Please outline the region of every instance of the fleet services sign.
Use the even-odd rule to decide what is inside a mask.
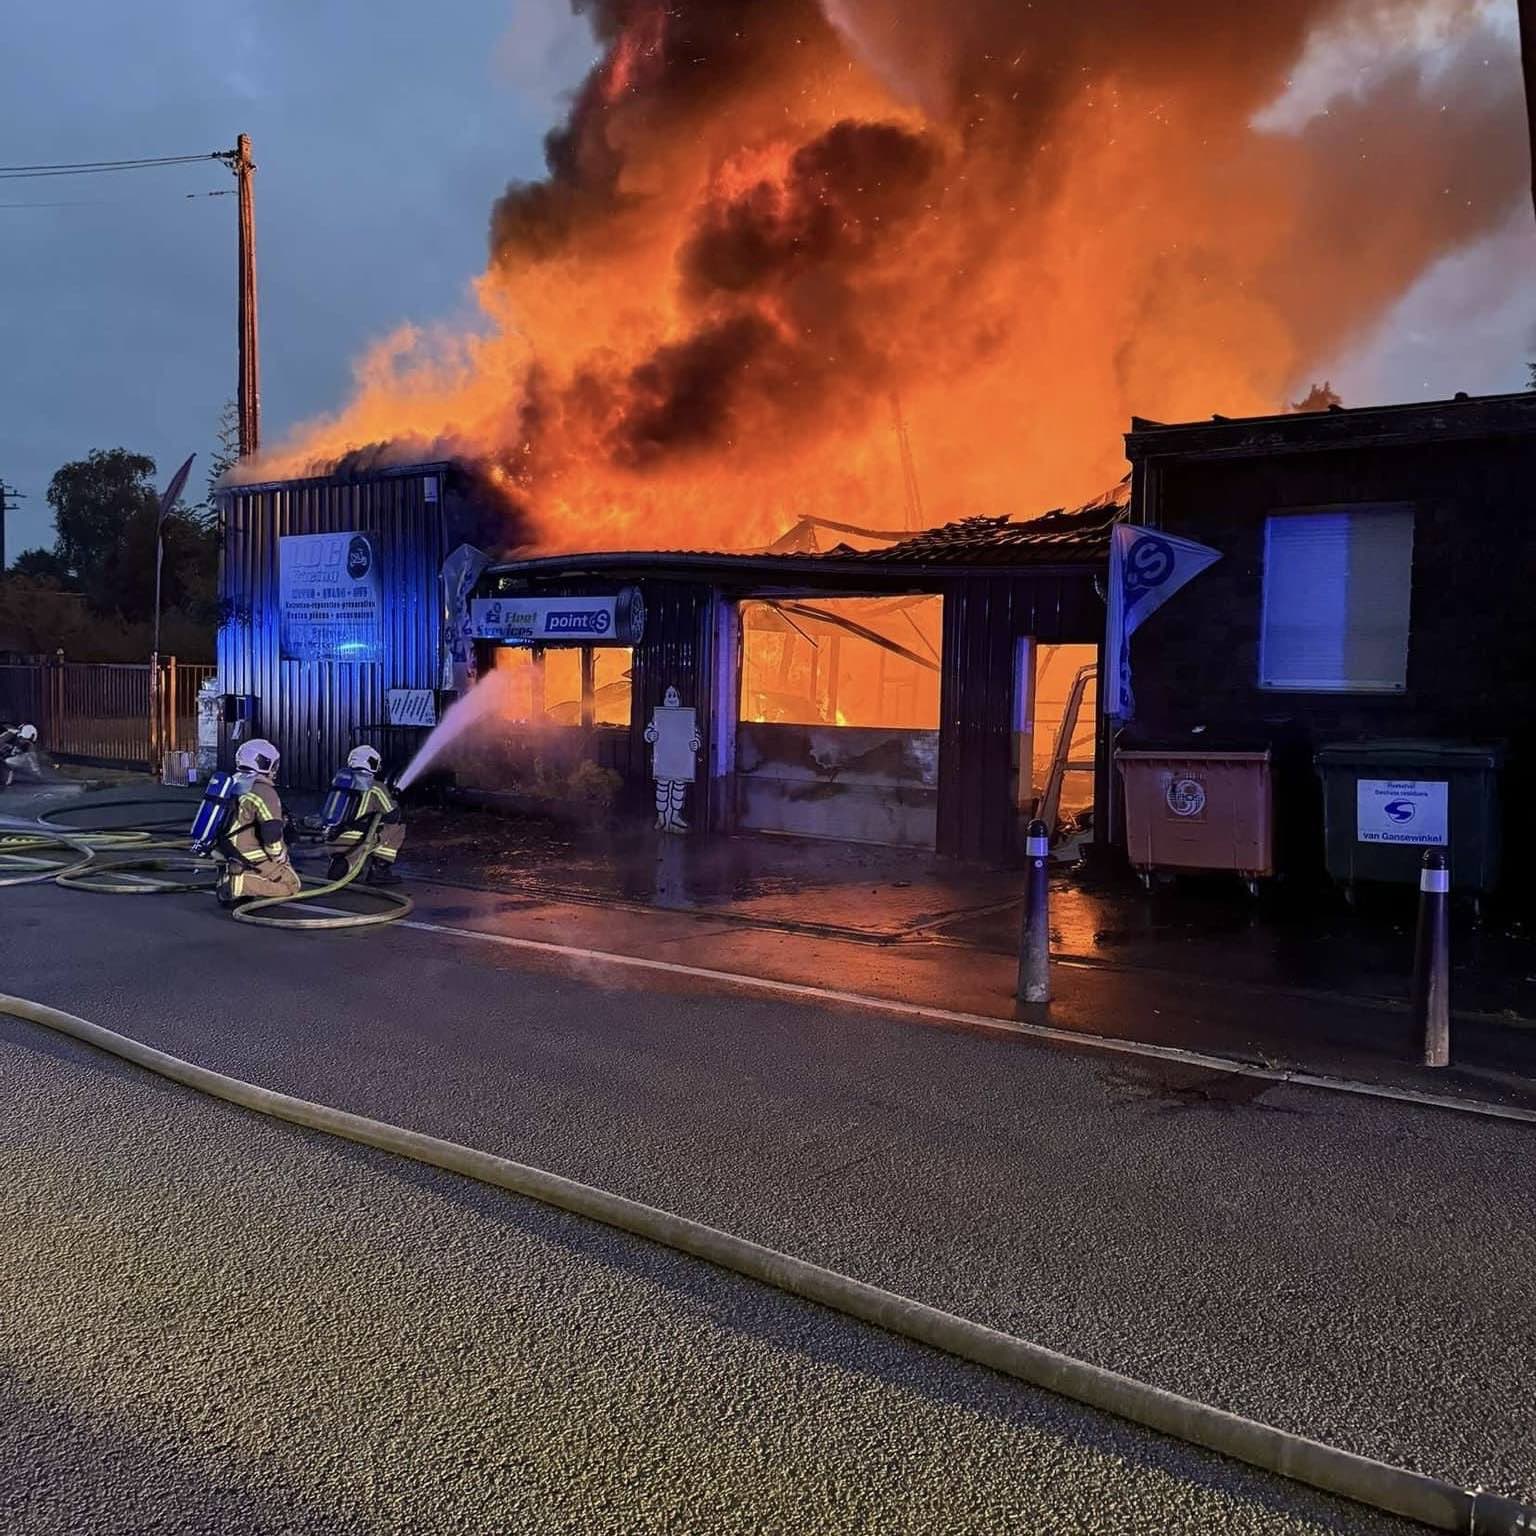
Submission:
[[[638,642],[643,631],[644,607],[637,590],[629,589],[615,597],[580,597],[537,599],[517,597],[474,599],[470,605],[471,628],[475,637],[513,644],[553,644],[628,645]]]
[[[365,533],[344,532],[279,537],[279,570],[280,642],[282,658],[305,661],[374,662],[382,659],[383,641],[382,595],[376,535]]]
[[[1357,780],[1357,841],[1364,843],[1384,843],[1444,847],[1448,842],[1448,785],[1447,781],[1381,780]]]

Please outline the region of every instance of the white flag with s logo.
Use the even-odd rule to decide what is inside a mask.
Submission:
[[[1219,552],[1209,547],[1149,528],[1118,523],[1112,531],[1104,682],[1101,691],[1104,713],[1126,719],[1134,713],[1129,657],[1129,639],[1141,623],[1198,574],[1222,557]]]

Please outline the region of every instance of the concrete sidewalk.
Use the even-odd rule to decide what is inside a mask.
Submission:
[[[937,942],[1011,958],[1017,951],[1021,913],[1019,871],[959,865],[920,851],[773,837],[660,839],[645,826],[581,834],[543,822],[472,811],[421,809],[412,818],[411,863],[418,873],[451,883],[570,901],[705,913],[733,923],[878,944]],[[1059,958],[1147,972],[1367,1000],[1406,1002],[1411,971],[1416,893],[1389,889],[1365,894],[1357,911],[1332,889],[1293,889],[1277,885],[1255,902],[1236,879],[1189,879],[1149,894],[1127,877],[1094,878],[1061,871],[1053,883],[1053,950]],[[1536,1020],[1536,938],[1524,916],[1493,911],[1481,926],[1458,913],[1455,988],[1460,1011]]]
[[[1536,1106],[1536,1025],[1464,1007],[1487,994],[1480,949],[1458,938],[1452,1068],[1432,1073],[1416,1064],[1408,1013],[1384,988],[1379,968],[1340,977],[1326,964],[1280,963],[1286,945],[1249,912],[1200,891],[1174,905],[1183,934],[1205,904],[1210,928],[1179,939],[1158,925],[1126,955],[1085,941],[1083,920],[1137,899],[1059,882],[1054,900],[1055,1000],[1047,1011],[1025,1009],[1014,1000],[1017,876],[944,865],[910,852],[767,839],[697,840],[643,836],[606,850],[560,836],[541,824],[470,812],[415,812],[403,864],[422,923],[684,964],[1010,1020],[1023,1019],[1090,1036],[1130,1040],[1422,1091]],[[139,777],[97,792],[55,785],[0,797],[0,814],[58,816],[69,825],[114,824],[157,815],[157,805],[190,818],[196,795]],[[1210,1074],[1195,1070],[1190,1092],[1241,1092],[1239,1086],[1211,1087]],[[309,811],[316,797],[295,797],[294,813]],[[1275,963],[1239,963],[1259,949]]]

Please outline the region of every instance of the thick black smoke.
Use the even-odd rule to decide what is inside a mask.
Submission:
[[[961,337],[979,360],[1031,344],[1028,321],[966,314],[971,284],[1071,184],[1073,115],[1101,88],[1106,113],[1121,89],[1164,96],[1182,126],[1147,198],[1182,199],[1220,218],[1220,181],[1271,177],[1296,207],[1294,229],[1252,269],[1244,246],[1226,247],[1221,229],[1194,228],[1160,255],[1139,252],[1140,318],[1116,346],[1122,386],[1129,394],[1168,372],[1162,357],[1179,349],[1193,291],[1262,294],[1309,353],[1323,354],[1369,323],[1435,256],[1488,228],[1519,181],[1518,119],[1458,73],[1436,85],[1461,115],[1430,114],[1414,69],[1339,108],[1278,155],[1252,128],[1253,115],[1279,94],[1314,28],[1356,15],[1375,23],[1423,6],[1424,0],[1032,0],[571,0],[607,49],[547,144],[548,178],[509,188],[492,213],[492,259],[515,288],[519,272],[555,257],[621,261],[659,194],[626,190],[643,170],[739,119],[749,133],[763,117],[749,106],[782,95],[789,128],[798,91],[831,61],[872,68],[921,119],[836,122],[791,153],[785,172],[725,195],[692,191],[676,255],[677,294],[695,321],[690,336],[663,340],[648,360],[619,366],[595,346],[564,400],[539,399],[536,420],[581,424],[618,466],[639,469],[737,444],[749,423],[755,445],[793,444],[808,419],[841,425],[858,399],[925,370],[923,348]],[[1445,0],[1446,11],[1470,11],[1471,0]]]
[[[800,62],[805,50],[835,46],[817,0],[570,0],[575,13],[587,17],[606,54],[579,88],[567,121],[545,136],[547,178],[537,183],[513,183],[492,208],[490,235],[492,261],[514,265],[522,260],[546,258],[597,232],[626,205],[619,184],[628,158],[674,136],[686,134],[699,119],[720,111],[744,88],[769,89]]]
[[[761,533],[783,509],[903,495],[890,432],[889,395],[898,394],[920,458],[928,513],[1013,512],[1089,495],[1119,474],[1118,435],[1132,412],[1162,418],[1273,409],[1331,367],[1434,262],[1499,227],[1521,198],[1526,168],[1520,77],[1509,38],[1486,30],[1479,0],[570,0],[604,49],[546,146],[547,176],[509,187],[493,209],[484,297],[492,328],[441,367],[409,355],[397,378],[368,374],[353,408],[312,435],[325,446],[414,433],[459,455],[481,458],[536,511],[552,542],[628,536],[658,509],[697,508],[695,542],[746,538],[719,485],[731,479]],[[1339,79],[1328,109],[1277,131],[1263,117],[1327,29],[1366,42],[1367,68]],[[1434,14],[1444,41],[1436,55],[1395,46]]]

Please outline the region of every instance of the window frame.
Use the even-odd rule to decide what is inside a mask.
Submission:
[[[591,643],[549,645],[510,643],[497,644],[496,651],[525,653],[538,678],[534,696],[540,700],[541,719],[522,723],[558,731],[627,731],[634,728],[634,645],[598,645]],[[603,722],[596,719],[595,694],[596,654],[598,650],[621,651],[629,657],[631,693],[629,720],[622,722]],[[565,724],[550,721],[544,713],[547,655],[553,651],[578,653],[580,675],[579,716],[576,722]]]
[[[1273,508],[1264,513],[1255,687],[1262,693],[1335,697],[1401,698],[1408,694],[1413,632],[1414,578],[1417,550],[1417,505],[1406,501],[1363,501]],[[1271,532],[1276,522],[1297,517],[1368,517],[1374,514],[1393,514],[1408,521],[1408,573],[1405,597],[1406,607],[1401,683],[1386,683],[1343,680],[1336,683],[1268,681],[1266,677],[1269,646],[1269,619],[1271,552]]]

